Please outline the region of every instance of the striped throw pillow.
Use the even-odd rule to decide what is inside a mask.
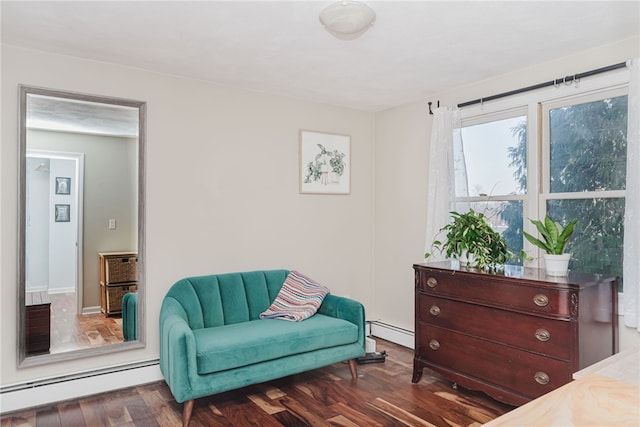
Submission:
[[[296,271],[291,271],[287,277],[274,301],[267,310],[260,314],[260,319],[278,319],[290,321],[302,321],[314,315],[322,303],[325,296],[330,292],[328,288],[324,287],[308,277]]]

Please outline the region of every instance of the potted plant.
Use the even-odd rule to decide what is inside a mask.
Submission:
[[[544,258],[545,271],[547,275],[554,276],[567,276],[568,272],[568,265],[571,255],[564,252],[568,241],[574,230],[577,220],[571,220],[564,228],[560,223],[553,220],[546,214],[544,223],[538,220],[529,219],[536,227],[543,239],[541,240],[528,233],[523,231],[525,238],[531,243],[537,247],[545,251]]]
[[[446,232],[446,241],[435,240],[432,246],[433,250],[437,250],[448,258],[458,260],[464,263],[467,268],[473,267],[484,270],[495,271],[503,267],[505,263],[515,258],[514,254],[508,250],[506,241],[500,234],[493,230],[487,222],[484,214],[470,209],[467,213],[450,212],[453,221],[441,228],[439,232]],[[425,259],[430,257],[432,253],[425,253]]]
[[[329,172],[331,172],[331,182],[338,183],[344,172],[346,164],[344,160],[346,154],[336,150],[332,152],[327,150],[322,144],[317,144],[320,150],[313,162],[308,162],[306,169],[306,175],[303,183],[310,183],[320,180],[321,183],[326,185],[329,184]]]

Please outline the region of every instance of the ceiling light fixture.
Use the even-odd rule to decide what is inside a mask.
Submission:
[[[319,17],[320,21],[330,33],[339,38],[344,39],[353,39],[358,37],[363,34],[375,22],[376,16],[375,12],[367,5],[358,1],[350,0],[344,0],[333,3],[321,11]]]
[[[49,166],[45,162],[42,162],[36,167],[35,171],[45,172],[49,172]]]

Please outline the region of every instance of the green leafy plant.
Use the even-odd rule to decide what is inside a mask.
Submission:
[[[331,170],[339,176],[342,176],[346,165],[344,161],[346,154],[336,150],[332,152],[327,150],[322,144],[317,144],[320,151],[317,153],[313,162],[308,162],[306,169],[306,173],[304,183],[309,183],[320,180],[321,178],[323,166],[326,166],[326,161],[328,160]]]
[[[547,215],[544,220],[544,223],[538,220],[529,219],[536,227],[543,239],[541,240],[528,233],[523,231],[523,234],[528,241],[537,247],[543,250],[548,254],[558,255],[563,254],[568,241],[574,230],[577,220],[571,220],[564,228],[560,223],[553,220]]]
[[[507,249],[507,242],[500,234],[493,230],[487,222],[484,214],[470,209],[467,213],[449,212],[454,220],[440,229],[439,233],[446,232],[446,241],[435,240],[432,245],[433,249],[445,254],[446,258],[459,259],[467,257],[466,266],[493,271],[497,270],[507,262],[514,259],[515,255]],[[432,253],[425,253],[425,260],[430,257]]]
[[[332,167],[332,171],[341,176],[343,175],[345,167],[346,166],[344,160],[343,160],[346,155],[345,153],[342,153],[335,149],[330,155],[331,156],[329,160],[330,166]]]

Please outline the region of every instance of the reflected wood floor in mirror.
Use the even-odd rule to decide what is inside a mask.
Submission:
[[[122,317],[105,317],[103,313],[79,315],[77,313],[75,293],[61,293],[59,294],[50,294],[51,304],[51,346],[50,353],[58,353],[124,342],[122,331]]]
[[[281,379],[195,400],[191,427],[240,426],[344,426],[434,426],[438,427],[465,426],[477,427],[513,409],[494,400],[481,393],[452,388],[452,383],[425,367],[420,383],[411,384],[413,350],[376,338],[378,351],[387,350],[386,362],[358,365],[358,381],[352,382],[347,363],[341,363]],[[181,426],[182,405],[176,403],[164,381],[2,416],[1,427],[20,426],[141,426]]]

